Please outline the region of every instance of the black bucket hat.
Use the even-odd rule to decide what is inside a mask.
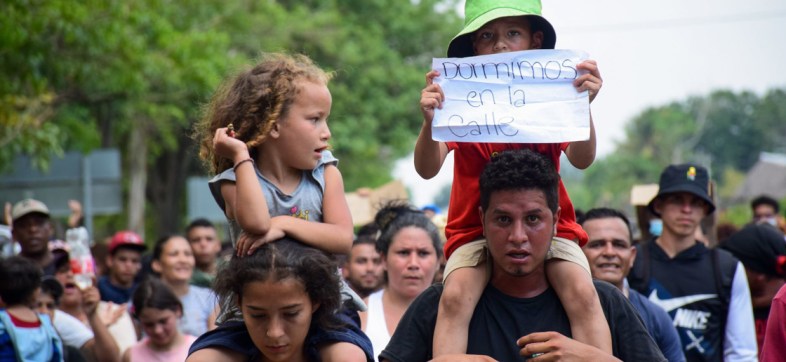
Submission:
[[[682,164],[678,165],[670,165],[662,172],[660,177],[658,194],[648,203],[648,209],[655,215],[659,217],[659,213],[655,211],[654,206],[655,201],[663,195],[681,192],[686,192],[694,195],[704,200],[709,205],[708,215],[715,211],[715,206],[708,192],[709,184],[709,177],[706,168],[699,165],[689,164]]]

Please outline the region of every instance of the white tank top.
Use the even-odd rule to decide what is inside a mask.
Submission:
[[[376,361],[379,355],[389,342],[391,337],[388,332],[388,329],[386,324],[382,300],[384,289],[383,289],[371,294],[368,298],[368,306],[366,330],[364,331],[371,341],[375,359]]]

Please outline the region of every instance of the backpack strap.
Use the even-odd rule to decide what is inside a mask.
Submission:
[[[39,314],[39,319],[41,322],[41,328],[43,328],[46,334],[48,339],[51,341],[53,352],[51,361],[54,362],[62,361],[64,357],[62,340],[56,331],[51,320],[48,315]]]
[[[3,309],[0,312],[0,332],[4,332],[9,338],[12,344],[14,349],[15,355],[18,361],[22,361],[23,360],[21,352],[19,349],[19,347],[13,323],[10,318],[7,310]]]
[[[732,257],[722,258],[721,251],[714,247],[711,251],[711,257],[714,274],[716,289],[720,298],[727,306],[730,302],[731,294],[731,288],[737,267],[737,259]]]

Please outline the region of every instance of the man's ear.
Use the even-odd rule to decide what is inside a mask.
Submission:
[[[380,262],[381,266],[384,271],[388,271],[387,270],[386,253],[380,253]]]
[[[542,31],[536,31],[532,36],[532,44],[530,48],[531,49],[541,49],[542,47],[543,42],[544,38],[544,35]]]
[[[113,266],[113,256],[111,255],[107,255],[105,258],[105,263],[108,268],[112,268]]]
[[[629,264],[630,264],[629,267],[632,268],[634,264],[637,254],[637,248],[634,246],[630,246],[631,250],[631,256]]]
[[[653,209],[656,213],[660,215],[662,214],[661,210],[662,206],[662,199],[658,198],[656,198],[653,202]]]
[[[553,230],[555,236],[557,232],[557,226],[561,213],[561,207],[558,206],[558,207],[555,213],[554,214],[554,221]]]

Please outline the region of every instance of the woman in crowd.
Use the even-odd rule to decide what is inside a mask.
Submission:
[[[379,354],[388,343],[402,316],[412,301],[422,292],[433,283],[439,267],[439,260],[442,254],[438,229],[422,212],[404,203],[391,203],[382,208],[375,217],[375,221],[381,230],[376,243],[377,250],[380,254],[385,272],[385,285],[383,289],[369,296],[368,301],[367,323],[365,331],[371,340],[375,354]]]
[[[346,334],[346,328],[352,328],[361,333],[345,315],[338,313],[341,303],[339,276],[336,272],[337,263],[321,251],[286,237],[271,243],[263,244],[250,256],[239,257],[235,255],[220,271],[215,282],[215,289],[221,300],[236,304],[242,312],[243,321],[228,321],[223,323],[220,328],[224,337],[219,340],[211,336],[215,332],[209,332],[194,343],[188,361],[319,361],[324,348],[324,342],[335,340],[335,334]],[[360,344],[369,342],[355,341]]]
[[[144,339],[129,348],[123,355],[123,362],[179,361],[184,361],[187,356],[189,348],[196,338],[192,335],[181,333],[178,325],[183,316],[183,307],[177,296],[161,281],[155,278],[149,278],[137,287],[132,297],[135,317],[139,320],[145,335]]]
[[[199,336],[207,331],[215,328],[215,322],[218,311],[218,305],[215,296],[211,290],[206,288],[190,285],[190,281],[195,267],[195,260],[191,246],[184,237],[176,235],[169,235],[159,239],[154,246],[151,266],[153,271],[159,275],[162,282],[169,287],[180,300],[182,304],[183,314],[188,317],[180,319],[180,328],[181,332],[195,336]]]

